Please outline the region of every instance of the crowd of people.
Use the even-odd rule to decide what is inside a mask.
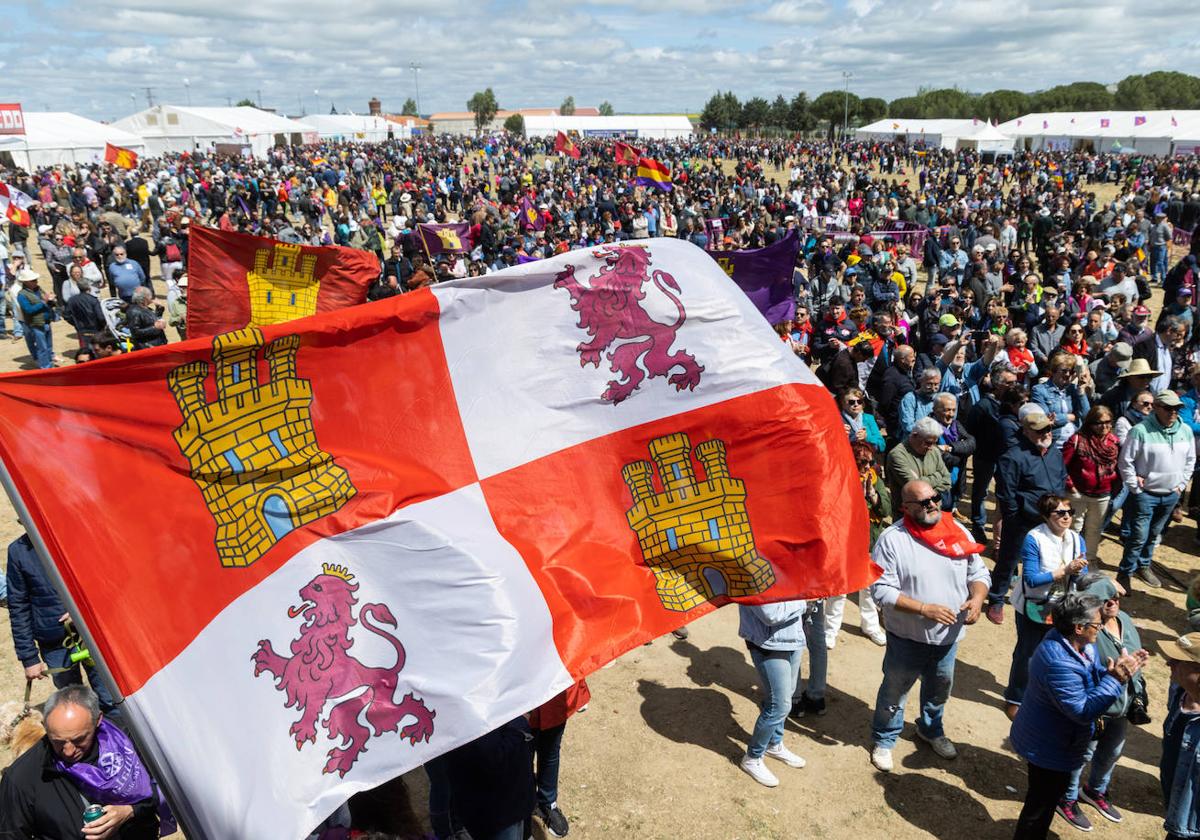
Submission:
[[[879,580],[856,596],[864,635],[883,648],[883,679],[865,733],[875,769],[890,773],[910,689],[920,681],[916,736],[944,761],[959,754],[944,725],[959,640],[980,617],[1001,626],[1011,611],[1017,634],[1004,696],[1013,750],[1029,764],[1029,786],[1016,837],[1044,837],[1055,814],[1075,829],[1090,830],[1090,816],[1122,821],[1108,786],[1129,725],[1145,725],[1144,651],[1132,618],[1120,608],[1139,590],[1163,586],[1152,561],[1165,533],[1200,515],[1195,436],[1200,430],[1200,334],[1195,323],[1200,266],[1200,161],[1067,151],[994,156],[896,145],[707,137],[644,143],[643,152],[671,168],[672,190],[638,186],[606,141],[581,139],[579,159],[553,154],[551,139],[431,137],[403,141],[278,148],[263,159],[181,155],[142,159],[132,171],[99,165],[0,173],[0,179],[37,198],[30,229],[12,225],[0,238],[0,329],[24,338],[38,368],[56,365],[50,323],[62,316],[76,329],[78,363],[120,351],[114,311],[132,350],[168,342],[168,326],[185,338],[189,228],[198,224],[310,244],[337,244],[375,252],[381,269],[367,296],[377,299],[598,243],[655,237],[682,237],[703,248],[748,249],[771,245],[795,229],[802,243],[794,269],[795,317],[776,325],[777,334],[834,394],[861,477]],[[557,803],[558,757],[566,715],[587,705],[585,686],[429,765],[430,812],[437,837],[525,838],[533,814],[556,837],[570,828]],[[787,718],[825,714],[826,669],[843,621],[846,597],[740,608],[739,633],[761,678],[764,701],[740,766],[756,783],[778,786],[775,768],[805,766],[784,740]],[[1173,684],[1164,732],[1162,774],[1169,837],[1200,837],[1196,767],[1200,721],[1200,638],[1186,633],[1160,651],[1171,661]],[[63,692],[83,677],[50,664],[45,651],[61,648],[65,611],[32,576],[31,548],[10,546],[8,584],[17,652],[31,680],[50,667]],[[46,715],[47,747],[32,761],[64,765],[98,760],[87,733],[120,716],[96,682],[97,696],[60,694]],[[468,248],[430,257],[412,231],[418,222],[468,222]],[[41,795],[9,774],[1,790],[24,816],[16,836],[58,836],[23,799]],[[131,826],[158,813],[147,795],[121,815],[86,837],[142,837]],[[1104,534],[1117,535],[1123,551],[1114,578],[1098,571]],[[58,737],[64,717],[82,738]],[[49,278],[34,270],[35,247]],[[807,650],[810,678],[799,680]],[[167,291],[158,305],[156,275]]]

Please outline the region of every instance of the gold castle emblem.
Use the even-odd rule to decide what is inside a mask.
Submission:
[[[637,535],[645,563],[655,573],[657,593],[666,609],[684,612],[718,596],[740,597],[761,593],[774,584],[775,578],[770,562],[757,552],[745,504],[746,494],[744,482],[729,475],[724,442],[717,439],[704,441],[695,447],[695,456],[704,467],[704,481],[696,478],[689,438],[680,432],[652,440],[648,446],[655,463],[638,461],[625,465],[621,473],[633,496],[633,506],[626,512],[629,523]],[[654,491],[655,464],[664,491]]]
[[[303,254],[300,244],[275,243],[272,248],[263,248],[256,251],[253,270],[246,273],[251,308],[250,327],[280,323],[315,314],[321,281],[315,276],[316,256],[312,254]]]
[[[215,336],[213,343],[217,399],[209,403],[204,391],[210,365],[200,360],[174,368],[168,375],[168,384],[184,418],[173,435],[192,468],[190,472],[217,524],[215,544],[223,567],[249,566],[289,532],[339,510],[356,492],[347,472],[318,446],[311,414],[313,395],[310,381],[297,377],[296,358],[300,340],[295,334],[278,338],[264,348],[270,381],[259,383],[258,354],[265,340],[260,330],[249,328]]]
[[[462,251],[462,244],[460,238],[454,230],[447,228],[443,228],[436,231],[439,240],[440,239],[444,249],[448,251]]]

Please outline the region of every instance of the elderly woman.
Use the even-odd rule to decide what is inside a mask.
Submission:
[[[1167,658],[1171,676],[1166,719],[1163,725],[1162,755],[1160,765],[1160,780],[1166,807],[1164,825],[1168,833],[1167,840],[1181,840],[1200,836],[1200,756],[1200,634],[1190,633],[1179,638],[1160,642],[1160,651]]]
[[[1047,362],[1048,374],[1047,381],[1034,385],[1031,392],[1032,400],[1041,405],[1054,424],[1054,446],[1061,450],[1063,445],[1076,431],[1084,416],[1090,410],[1090,402],[1077,385],[1076,357],[1067,352],[1057,352]]]
[[[1063,447],[1063,460],[1068,473],[1067,488],[1076,511],[1073,527],[1082,537],[1089,550],[1089,560],[1096,562],[1102,537],[1102,525],[1113,492],[1122,486],[1117,470],[1117,458],[1121,444],[1113,430],[1113,414],[1107,407],[1098,405],[1091,408],[1084,419],[1081,429],[1067,440]]]
[[[1057,809],[1059,815],[1076,827],[1086,831],[1091,829],[1090,820],[1078,809],[1078,802],[1082,801],[1094,807],[1104,818],[1114,822],[1121,822],[1122,816],[1119,810],[1108,801],[1107,792],[1113,770],[1123,751],[1129,710],[1139,685],[1144,689],[1144,677],[1138,673],[1127,684],[1127,688],[1098,719],[1096,731],[1085,752],[1083,762],[1072,774],[1068,789]],[[1080,576],[1077,582],[1078,591],[1096,597],[1102,601],[1100,631],[1095,640],[1096,650],[1101,661],[1118,659],[1123,651],[1136,651],[1142,648],[1140,636],[1130,616],[1121,609],[1119,588],[1114,581],[1098,572]],[[1091,765],[1087,784],[1080,786],[1084,767],[1090,761]]]
[[[885,451],[886,445],[875,418],[865,411],[865,394],[860,388],[849,388],[838,395],[838,405],[841,412],[844,427],[852,443],[864,442],[872,446],[881,454]]]
[[[878,536],[887,526],[893,515],[893,509],[891,496],[877,463],[875,450],[867,441],[856,441],[851,444],[863,489],[869,517],[869,544],[873,548]],[[861,630],[874,644],[881,646],[886,645],[886,635],[880,625],[878,608],[867,589],[857,593]],[[835,647],[836,639],[842,625],[846,595],[826,599],[824,625],[826,649],[831,650]]]
[[[1068,591],[1073,578],[1087,570],[1086,549],[1080,536],[1070,528],[1074,513],[1068,497],[1051,493],[1041,497],[1037,505],[1043,523],[1027,532],[1022,548],[1020,585],[1015,588],[1012,599],[1016,620],[1016,643],[1012,656],[1008,685],[1004,693],[1009,718],[1014,717],[1026,691],[1030,658],[1050,628],[1050,612],[1053,605],[1062,599]]]
[[[1142,649],[1102,659],[1095,644],[1103,626],[1101,599],[1092,594],[1070,594],[1053,608],[1053,627],[1041,642],[1029,664],[1029,684],[1026,697],[1013,722],[1009,738],[1014,750],[1028,761],[1028,788],[1013,840],[1045,840],[1056,809],[1069,788],[1073,772],[1082,765],[1095,731],[1095,721],[1107,712],[1127,690],[1127,685],[1147,661],[1148,653]]]

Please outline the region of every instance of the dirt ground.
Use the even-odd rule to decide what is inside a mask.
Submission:
[[[848,604],[845,625],[829,661],[828,715],[788,722],[785,744],[808,760],[804,769],[773,766],[782,783],[775,790],[758,786],[737,768],[757,713],[760,684],[737,632],[737,609],[725,608],[691,625],[691,639],[681,642],[667,637],[633,651],[588,679],[594,697],[588,709],[569,723],[562,751],[560,805],[571,821],[571,837],[722,840],[783,838],[1009,838],[1027,785],[1024,764],[1004,746],[1009,727],[1001,699],[1015,638],[1012,612],[1000,628],[985,621],[970,629],[960,648],[954,690],[946,712],[946,733],[961,749],[957,761],[942,761],[913,736],[914,693],[910,699],[907,728],[896,748],[896,770],[889,775],[877,773],[869,763],[869,725],[884,651],[859,634],[857,607]],[[1111,798],[1127,815],[1121,826],[1109,824],[1088,808],[1097,837],[1155,840],[1163,836],[1157,766],[1169,673],[1157,654],[1146,668],[1153,724],[1133,728],[1112,782]],[[1183,585],[1196,571],[1196,522],[1172,525],[1156,557],[1167,586],[1158,591],[1138,591],[1122,605],[1133,617],[1148,649],[1186,626]],[[26,683],[12,652],[7,611],[0,610],[0,703],[20,698]],[[32,366],[23,342],[0,341],[0,372]],[[0,499],[0,539],[6,544],[21,533],[7,499]],[[407,776],[417,814],[426,813],[424,773],[417,771]],[[1109,536],[1101,548],[1102,569],[1114,574],[1121,546]],[[55,350],[62,354],[76,346],[68,324],[55,324]],[[51,687],[47,679],[35,685],[34,701],[43,700]],[[1053,827],[1062,838],[1076,831],[1057,819]]]

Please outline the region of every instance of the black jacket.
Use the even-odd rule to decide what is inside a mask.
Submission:
[[[17,657],[25,668],[40,662],[38,647],[54,647],[60,645],[65,637],[65,630],[59,619],[67,610],[46,577],[29,537],[24,535],[9,545],[7,553],[7,570],[6,577],[12,637]]]
[[[977,464],[984,462],[995,464],[1005,449],[999,419],[999,405],[994,396],[990,394],[984,394],[970,409],[966,416],[966,428],[976,440],[975,458]]]
[[[76,329],[77,333],[94,333],[103,332],[106,328],[106,322],[100,301],[92,294],[80,292],[69,299],[65,305],[65,317]]]
[[[881,379],[877,393],[872,395],[888,429],[888,434],[894,437],[899,429],[898,414],[900,403],[905,394],[915,390],[915,368],[909,372],[902,371],[899,367],[892,365],[886,369]]]
[[[86,803],[84,797],[70,778],[55,768],[53,751],[44,737],[6,770],[0,783],[0,839],[13,840],[80,840]],[[122,826],[115,836],[121,840],[157,840],[159,833],[157,804],[153,798],[148,798],[134,805],[134,816]],[[83,760],[93,764],[99,751],[94,745],[92,754]]]
[[[143,306],[132,304],[126,309],[126,325],[130,331],[135,350],[149,347],[165,345],[167,341],[165,332],[155,326],[158,317],[150,310]]]
[[[531,733],[527,722],[522,716],[444,755],[447,773],[451,784],[456,814],[473,837],[488,837],[532,814],[536,800],[534,779],[532,770]]]

